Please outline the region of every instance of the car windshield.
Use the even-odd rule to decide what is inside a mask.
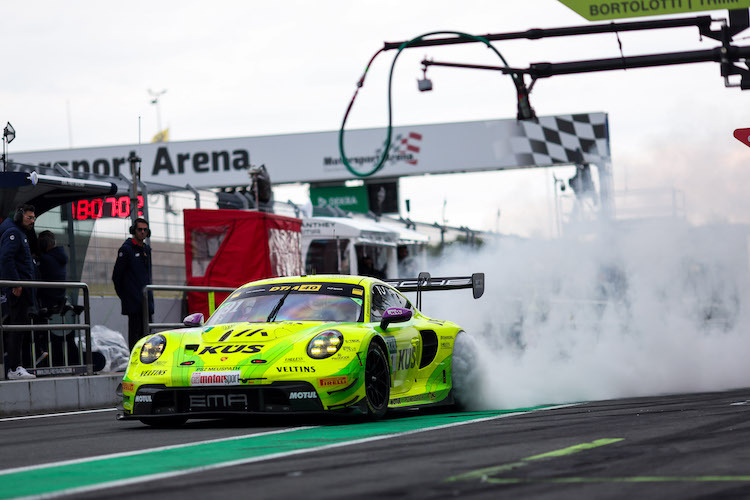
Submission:
[[[364,290],[359,286],[335,284],[291,284],[286,285],[264,286],[245,288],[236,291],[219,307],[205,324],[212,325],[240,322],[294,321],[353,322],[362,321],[363,298]],[[281,307],[277,305],[283,300]]]

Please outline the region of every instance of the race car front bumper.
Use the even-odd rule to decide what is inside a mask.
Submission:
[[[324,407],[317,392],[312,385],[306,382],[276,382],[268,385],[246,386],[178,387],[167,387],[163,385],[146,385],[139,387],[133,398],[132,413],[124,409],[117,419],[132,419],[175,416],[182,416],[196,418],[206,418],[233,415],[252,414],[315,413],[324,411]]]

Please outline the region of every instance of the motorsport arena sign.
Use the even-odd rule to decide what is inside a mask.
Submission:
[[[250,185],[249,166],[265,165],[274,184],[301,183],[342,182],[352,177],[341,160],[338,148],[338,131],[116,146],[32,152],[12,152],[8,161],[21,164],[20,168],[30,170],[39,165],[50,167],[57,164],[71,171],[130,178],[129,156],[135,152],[141,159],[141,181],[181,188],[189,185],[195,189]],[[600,168],[609,168],[610,160],[608,122],[606,113],[583,113],[581,114],[540,117],[537,123],[509,119],[395,127],[386,165],[371,178],[392,178],[415,175],[541,167],[582,162],[595,164]],[[369,168],[380,158],[385,135],[385,128],[346,131],[346,151],[350,162]]]
[[[750,7],[750,0],[607,0],[558,0],[562,3],[589,21],[598,21],[625,18],[650,16],[724,9],[745,9]]]

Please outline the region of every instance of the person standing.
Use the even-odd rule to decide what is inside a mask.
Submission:
[[[38,234],[39,258],[39,280],[44,281],[67,281],[67,266],[69,259],[62,246],[57,246],[55,235],[49,229]],[[74,333],[57,330],[45,330],[43,341],[49,341],[51,348],[51,356],[52,366],[62,366],[79,359],[77,346],[74,339]],[[37,298],[40,309],[40,321],[47,324],[51,315],[65,315],[66,296],[64,288],[40,288],[37,292]],[[67,348],[67,358],[64,352]]]
[[[121,301],[121,313],[128,316],[128,344],[131,351],[138,340],[146,334],[143,325],[144,321],[143,310],[143,288],[152,283],[152,273],[151,248],[145,241],[151,234],[147,220],[138,217],[130,228],[131,238],[127,239],[120,247],[113,271],[112,278],[116,292]],[[148,300],[149,322],[154,311],[153,293],[148,291]]]
[[[33,280],[35,276],[35,267],[33,262],[29,240],[29,235],[33,234],[35,218],[35,208],[31,205],[24,204],[17,207],[12,218],[8,217],[0,225],[0,278],[14,281]],[[28,287],[19,286],[2,290],[4,297],[8,324],[21,325],[30,324],[30,313],[35,306],[35,289]],[[22,366],[22,354],[23,338],[26,332],[7,332],[5,345],[7,354],[6,377],[11,380],[36,378],[30,373]]]
[[[39,245],[39,273],[41,281],[66,281],[68,258],[63,247],[56,245],[55,234],[48,230],[39,233],[38,239]],[[65,288],[40,288],[37,292],[37,296],[40,307],[46,309],[52,313],[58,313],[61,311],[66,299]]]

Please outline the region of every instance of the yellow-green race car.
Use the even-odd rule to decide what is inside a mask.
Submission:
[[[471,360],[457,360],[459,348],[464,358],[475,356],[472,340],[456,323],[428,318],[419,312],[422,291],[470,288],[478,299],[484,291],[484,274],[478,273],[469,277],[433,278],[422,272],[418,279],[386,281],[368,277],[329,275],[272,278],[249,283],[235,290],[204,324],[200,312],[184,318],[187,328],[166,331],[144,337],[134,346],[122,384],[123,404],[117,419],[141,421],[152,426],[179,426],[188,419],[274,413],[337,412],[359,413],[379,418],[392,409],[463,403],[457,389],[470,386]],[[418,292],[416,308],[401,292]]]

